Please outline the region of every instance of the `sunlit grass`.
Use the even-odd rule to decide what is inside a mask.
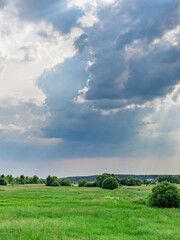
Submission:
[[[89,239],[116,240],[157,240],[179,240],[180,232],[180,209],[162,209],[150,208],[145,203],[151,187],[142,186],[140,187],[121,187],[116,190],[105,190],[98,188],[80,188],[76,186],[72,187],[47,187],[43,185],[25,185],[19,186],[15,185],[13,186],[0,187],[5,191],[0,191],[0,239],[5,240],[50,240],[61,239],[65,240],[78,239],[91,240]]]

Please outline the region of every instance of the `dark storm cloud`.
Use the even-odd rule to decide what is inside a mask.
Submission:
[[[84,27],[84,32],[73,44],[80,54],[71,59],[66,60],[63,64],[57,66],[41,75],[36,84],[46,95],[45,105],[35,110],[33,105],[28,107],[37,115],[39,110],[49,114],[48,119],[23,135],[25,141],[18,140],[14,143],[2,141],[0,145],[1,157],[5,159],[11,159],[16,155],[16,159],[41,160],[89,157],[126,156],[145,156],[154,154],[161,155],[173,152],[174,143],[170,142],[163,134],[167,128],[167,124],[160,128],[162,116],[155,116],[151,123],[143,122],[142,119],[155,110],[151,108],[137,108],[127,109],[127,105],[142,105],[159,97],[165,97],[179,81],[180,71],[180,49],[178,44],[174,45],[167,43],[152,44],[153,40],[160,38],[168,31],[174,29],[179,23],[179,1],[162,0],[158,1],[126,0],[118,1],[112,6],[99,5],[97,12],[99,21],[91,27]],[[65,33],[75,26],[78,18],[82,13],[78,8],[66,8],[67,1],[49,0],[22,0],[18,5],[21,20],[37,22],[43,20],[52,24],[56,28]],[[158,122],[155,137],[148,130],[148,124],[152,127]],[[52,140],[61,140],[54,144],[44,144],[42,140]],[[179,126],[177,119],[171,126],[170,131]],[[88,100],[78,104],[77,95],[81,95],[82,100]],[[43,38],[49,37],[43,32],[38,33]],[[16,135],[11,133],[10,137],[16,139]],[[28,142],[28,133],[33,138]],[[121,108],[118,112],[110,110]],[[83,91],[78,91],[83,89],[86,85],[88,87]],[[1,124],[7,123],[4,118]],[[142,138],[141,134],[147,135]],[[174,96],[175,100],[179,96]]]
[[[89,78],[88,85],[88,90],[84,96],[86,100],[91,100],[96,108],[106,109],[105,102],[108,110],[110,105],[114,108],[118,108],[118,103],[120,108],[132,104],[137,104],[141,105],[158,97],[162,97],[171,92],[173,88],[180,80],[180,72],[179,68],[180,62],[180,49],[179,45],[164,44],[160,45],[152,45],[153,40],[160,38],[168,31],[176,28],[180,21],[180,5],[179,1],[152,1],[148,2],[139,0],[134,1],[121,1],[118,6],[113,6],[112,8],[102,9],[99,12],[99,23],[95,25],[90,29],[85,31],[88,36],[88,44],[92,51],[92,59],[94,59],[94,64],[88,67]]]
[[[59,138],[63,140],[54,151],[54,155],[58,157],[84,157],[128,155],[132,152],[140,151],[139,144],[147,149],[150,144],[157,154],[166,146],[166,152],[171,151],[168,147],[168,142],[161,136],[152,140],[157,144],[153,144],[151,139],[147,139],[142,143],[139,132],[141,127],[146,128],[146,123],[142,123],[142,118],[154,109],[146,108],[125,109],[116,113],[102,114],[97,110],[108,110],[127,107],[127,105],[136,104],[141,105],[158,97],[164,97],[167,93],[171,92],[173,88],[179,81],[180,50],[178,45],[174,46],[171,43],[163,45],[152,45],[152,41],[157,38],[162,37],[165,32],[178,26],[178,17],[177,13],[178,9],[177,0],[173,4],[169,1],[151,2],[146,4],[142,1],[122,1],[121,5],[101,9],[98,12],[99,22],[92,27],[84,29],[86,33],[81,35],[75,42],[75,47],[81,52],[86,47],[92,49],[91,59],[88,59],[89,55],[84,59],[77,57],[66,61],[61,65],[56,67],[52,72],[46,73],[38,80],[38,86],[43,90],[47,97],[46,102],[47,107],[52,116],[50,123],[42,130],[45,138]],[[88,89],[83,98],[90,101],[80,104],[78,104],[72,100],[77,97],[78,91],[85,86],[89,76]],[[88,65],[86,73],[85,68],[87,59],[95,63]],[[128,52],[125,47],[128,45],[136,52]],[[123,44],[119,47],[121,35]],[[156,29],[155,26],[155,21],[159,22]],[[146,149],[141,154],[147,154]],[[168,19],[170,20],[165,20],[165,13]],[[130,36],[125,35],[128,31]],[[138,40],[135,44],[133,40]],[[140,52],[136,51],[140,48]]]
[[[76,25],[76,22],[78,18],[82,15],[82,13],[79,9],[74,7],[70,8],[67,8],[67,1],[63,0],[23,0],[18,2],[17,6],[19,11],[19,16],[24,20],[32,21],[35,22],[43,20],[50,23],[57,29],[65,33],[69,32],[72,27]]]
[[[71,157],[83,157],[107,156],[127,153],[127,149],[132,143],[135,135],[137,137],[137,127],[141,118],[144,113],[140,113],[138,109],[126,111],[122,111],[116,114],[112,114],[102,115],[100,112],[92,110],[92,106],[88,104],[78,104],[73,102],[73,98],[77,95],[77,91],[83,86],[87,78],[87,74],[84,67],[85,61],[77,57],[75,59],[68,60],[48,73],[45,73],[38,81],[38,85],[45,93],[47,97],[46,102],[47,109],[51,112],[51,120],[47,126],[42,129],[44,138],[56,138],[63,139],[62,143],[60,143],[52,155],[56,155],[60,158]]]
[[[121,15],[121,13],[126,12],[130,16],[131,20],[131,27],[126,33],[122,34],[118,37],[117,44],[117,49],[122,49],[125,45],[130,44],[133,40],[140,39],[145,39],[149,42],[156,38],[160,38],[167,30],[172,29],[178,25],[180,19],[179,12],[180,14],[179,7],[179,0],[170,1],[170,0],[149,1],[139,0],[131,1],[122,1],[118,14]]]

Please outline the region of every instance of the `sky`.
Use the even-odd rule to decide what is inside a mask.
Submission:
[[[23,174],[31,176],[35,174],[43,178],[50,174],[61,177],[99,174],[106,172],[128,174],[180,174],[180,38],[180,0],[172,0],[76,0],[0,0],[0,151],[0,173],[18,175]]]

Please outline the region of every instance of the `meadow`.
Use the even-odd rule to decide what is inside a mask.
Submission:
[[[180,240],[180,209],[165,209],[151,208],[146,205],[147,197],[151,190],[151,186],[126,187],[124,186],[114,190],[106,190],[99,188],[81,188],[76,186],[70,187],[48,187],[44,185],[9,185],[0,187],[0,239],[3,240],[95,240]]]

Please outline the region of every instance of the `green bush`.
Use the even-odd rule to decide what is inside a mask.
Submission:
[[[163,182],[158,184],[152,188],[152,192],[149,196],[149,202],[150,206],[153,206],[163,208],[176,208],[180,206],[180,195],[178,189],[175,185],[170,183],[166,181]]]
[[[138,179],[139,178],[134,178],[130,176],[129,177],[121,179],[120,182],[120,184],[127,186],[140,186],[142,184],[142,180]]]
[[[84,187],[87,182],[87,180],[85,179],[81,179],[78,183],[79,188],[80,187]]]
[[[102,188],[105,189],[114,189],[118,188],[118,184],[117,180],[113,177],[109,177],[105,179],[102,184]]]
[[[60,179],[59,182],[61,186],[71,186],[71,184],[70,180],[66,179]]]
[[[98,176],[96,179],[97,187],[102,187],[103,181],[107,178],[112,177],[116,179],[118,183],[120,182],[118,177],[113,174],[106,173],[102,173],[104,174]]]
[[[49,175],[46,180],[46,186],[52,186],[52,184],[55,180],[56,181],[58,182],[58,178],[55,176],[51,176]]]
[[[97,187],[96,182],[88,182],[83,186],[88,187],[96,187],[96,185]]]
[[[146,179],[144,179],[143,182],[143,184],[148,185],[152,184],[152,182]]]
[[[4,177],[3,179],[1,176],[0,181],[0,185],[7,185],[7,183]]]
[[[54,180],[51,184],[51,186],[56,186],[54,187],[60,186],[59,182],[57,181],[59,180]]]

